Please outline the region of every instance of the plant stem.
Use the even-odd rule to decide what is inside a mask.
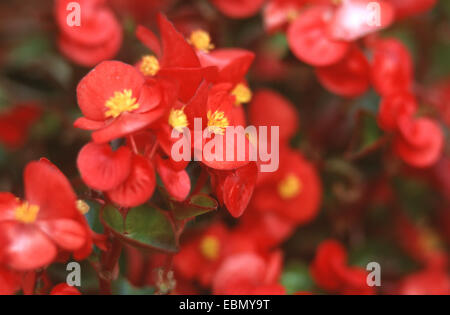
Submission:
[[[122,249],[122,244],[119,239],[113,236],[110,247],[107,252],[102,255],[101,264],[101,268],[99,273],[100,293],[103,295],[112,295],[112,282],[114,278],[114,270],[116,266],[121,255]]]

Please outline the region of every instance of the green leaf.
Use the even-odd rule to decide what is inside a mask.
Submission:
[[[178,251],[178,244],[172,224],[165,213],[155,207],[144,205],[130,210],[127,215],[124,222],[123,217],[119,211],[112,206],[108,206],[103,209],[101,216],[102,222],[118,236],[123,241],[133,246],[145,249],[174,253]]]
[[[128,237],[141,243],[158,249],[162,249],[166,251],[173,252],[177,252],[177,246],[172,225],[166,215],[159,210],[153,207],[142,206],[133,209],[128,213],[125,224]]]
[[[198,216],[215,210],[218,208],[218,204],[216,200],[209,196],[205,194],[197,194],[192,197],[187,203],[175,203],[173,211],[174,215],[177,220],[182,220]]]
[[[105,207],[102,212],[102,217],[103,221],[107,224],[109,228],[118,233],[122,234],[125,232],[124,227],[123,218],[121,214],[114,206],[110,205],[106,207]]]

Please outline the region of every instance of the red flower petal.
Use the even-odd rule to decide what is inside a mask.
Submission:
[[[86,46],[93,46],[101,44],[106,44],[113,36],[122,32],[121,28],[112,11],[105,5],[103,0],[83,0],[77,1],[81,8],[80,12],[81,16],[81,25],[76,27],[72,26],[67,23],[68,15],[71,11],[67,9],[70,0],[58,0],[56,3],[56,18],[59,26],[64,35],[73,41]]]
[[[16,270],[31,270],[43,267],[51,263],[54,259],[56,257],[57,251],[56,247],[50,239],[35,226],[31,224],[22,224],[9,221],[0,223],[0,262],[5,264]]]
[[[77,250],[81,248],[85,243],[87,238],[86,232],[83,226],[77,222],[73,220],[61,219],[55,220],[40,220],[36,222],[36,225],[45,233],[59,246],[63,249],[71,251]]]
[[[243,80],[255,58],[255,54],[250,51],[242,49],[218,49],[208,53],[199,53],[200,60],[203,66],[218,66],[219,72],[217,82],[224,83],[230,83],[234,85],[239,83]]]
[[[353,41],[369,34],[380,30],[392,24],[394,20],[394,7],[389,2],[378,0],[379,1],[369,0],[346,0],[341,2],[341,4],[337,9],[331,22],[329,25],[329,29],[331,37],[338,40]],[[376,4],[380,7],[379,16],[380,20],[378,25],[376,25],[375,16],[373,15],[377,13],[368,6]]]
[[[345,249],[339,242],[332,240],[326,240],[319,245],[313,262],[311,266],[311,272],[314,279],[318,285],[327,290],[334,291],[339,290],[343,282],[339,276],[339,270],[346,267],[347,261],[347,254]]]
[[[287,33],[289,45],[292,51],[297,58],[304,62],[314,66],[327,66],[337,62],[344,57],[350,47],[349,43],[331,39],[328,34],[327,27],[333,13],[330,7],[324,6],[312,6],[301,13],[298,17],[290,26]]]
[[[158,156],[156,159],[156,165],[157,171],[161,178],[163,182],[166,189],[172,198],[178,201],[184,201],[189,194],[191,188],[191,184],[190,179],[188,173],[184,170],[177,171],[173,169],[170,160],[164,160]]]
[[[78,103],[83,114],[87,118],[91,120],[101,121],[106,119],[104,114],[107,110],[105,103],[113,96],[115,92],[122,92],[125,90],[131,90],[133,97],[139,98],[140,91],[145,81],[144,78],[134,67],[118,61],[104,61],[97,66],[82,79],[78,85],[77,90]]]
[[[322,85],[330,91],[338,95],[346,97],[356,97],[362,95],[369,89],[370,81],[370,66],[364,54],[359,49],[355,47],[341,60],[337,63],[330,66],[317,68],[316,71],[317,76]]]
[[[136,30],[136,36],[142,43],[159,57],[161,56],[161,48],[159,40],[155,34],[151,31],[143,26],[139,25]]]
[[[427,118],[423,118],[415,120],[404,118],[399,125],[400,136],[396,138],[395,145],[395,152],[408,164],[415,167],[427,167],[436,163],[441,156],[444,144],[444,136],[437,123]]]
[[[383,130],[388,131],[393,131],[397,130],[399,120],[403,117],[407,117],[411,119],[417,110],[418,106],[415,97],[411,94],[407,92],[400,92],[382,98],[378,115],[378,124]]]
[[[102,61],[114,58],[119,51],[122,41],[122,33],[118,32],[113,34],[106,42],[102,42],[96,45],[86,45],[78,43],[63,35],[58,38],[58,45],[60,50],[67,58],[80,65],[86,67],[93,67]]]
[[[160,14],[158,17],[159,26],[161,34],[163,55],[161,62],[161,68],[180,67],[195,68],[200,66],[200,63],[196,54],[192,46],[187,43],[182,34],[177,31],[173,25],[164,15]]]
[[[394,93],[398,91],[409,91],[413,82],[413,63],[409,52],[405,46],[399,41],[395,39],[379,40],[375,45],[373,54],[372,71],[372,80],[375,90],[382,95],[386,95]]]
[[[92,135],[92,139],[97,143],[105,143],[113,140],[118,139],[138,131],[142,130],[162,117],[166,109],[162,107],[159,107],[154,110],[144,113],[125,113],[121,114],[118,118],[113,120],[110,124],[103,128],[94,132]]]
[[[39,220],[63,218],[73,218],[78,212],[76,208],[76,196],[67,178],[52,164],[44,160],[45,161],[32,162],[27,165],[24,172],[25,193],[26,199],[30,204],[39,206],[40,208],[37,219]]]
[[[232,18],[245,18],[250,17],[258,13],[266,0],[211,0],[212,3],[225,15]]]
[[[55,286],[50,293],[50,295],[81,295],[77,288],[69,286],[69,285],[65,283],[62,283]]]
[[[14,294],[19,290],[20,286],[21,278],[22,278],[20,273],[11,270],[6,268],[0,267],[0,295],[10,295]]]
[[[74,127],[84,130],[96,130],[105,127],[105,122],[103,121],[98,121],[90,120],[84,117],[79,117],[74,123]]]
[[[135,207],[141,205],[151,198],[156,185],[156,180],[154,170],[152,166],[148,160],[141,156],[135,156],[133,157],[131,173],[130,174],[126,181],[116,188],[107,192],[108,197],[114,202],[123,207]]]
[[[255,126],[279,126],[280,130],[279,135],[281,143],[291,139],[298,130],[299,126],[299,116],[294,105],[280,94],[274,91],[264,89],[256,92],[249,107],[249,111],[250,123]],[[268,132],[268,136],[270,136],[270,129]],[[267,140],[270,144],[270,139]]]
[[[19,205],[20,204],[16,196],[8,192],[0,192],[0,221],[15,220],[15,215],[14,213],[16,209]]]
[[[252,162],[247,165],[237,169],[227,176],[223,185],[224,202],[229,212],[236,218],[240,217],[244,212],[248,205],[252,196],[256,183],[258,173],[258,169],[256,163]]]
[[[78,156],[77,164],[83,180],[88,186],[94,189],[104,191],[113,189],[126,180],[129,175],[131,169],[132,153],[128,147],[122,146],[116,151],[113,152],[109,144],[103,144],[89,143],[83,147]]]

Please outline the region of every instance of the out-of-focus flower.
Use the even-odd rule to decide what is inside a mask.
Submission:
[[[0,113],[0,143],[4,145],[9,149],[13,150],[21,147],[26,143],[30,128],[40,117],[43,111],[33,103],[19,103],[6,111]]]
[[[55,4],[55,10],[56,20],[61,33],[58,40],[58,44],[61,52],[74,62],[80,65],[88,67],[94,66],[100,62],[114,57],[119,50],[122,42],[122,29],[113,12],[107,5],[106,0],[81,0],[76,2],[81,10],[69,5],[73,2],[69,0],[57,0]],[[76,22],[75,15],[73,21],[69,21],[71,17],[68,15],[80,13],[80,25],[71,24]]]
[[[368,286],[367,281],[367,273],[363,268],[355,267],[349,267],[347,264],[347,253],[344,247],[338,242],[334,240],[326,240],[321,243],[318,248],[310,269],[313,277],[317,284],[324,289],[331,292],[346,294],[373,294],[374,292],[373,288]]]
[[[229,17],[234,18],[246,18],[254,15],[258,13],[261,8],[266,0],[211,0],[212,3],[224,14]]]
[[[399,293],[403,295],[450,295],[450,279],[448,275],[445,271],[441,270],[425,269],[425,270],[406,276],[400,284]]]
[[[213,290],[214,294],[218,294],[225,295],[229,294],[236,295],[246,294],[255,295],[281,295],[285,293],[284,287],[277,282],[281,271],[282,258],[281,253],[277,251],[265,256],[260,255],[252,252],[245,252],[229,256],[225,259],[215,275],[213,283]]]
[[[0,263],[16,270],[31,270],[43,267],[53,262],[59,251],[75,252],[83,247],[90,237],[87,233],[85,226],[80,221],[80,214],[76,205],[77,199],[68,181],[58,169],[46,160],[28,163],[24,173],[25,193],[25,200],[21,200],[10,193],[0,193]]]

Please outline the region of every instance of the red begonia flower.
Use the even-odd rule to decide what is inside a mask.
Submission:
[[[440,157],[444,146],[444,136],[442,130],[436,122],[430,119],[426,118],[413,119],[405,117],[399,119],[399,130],[398,135],[395,140],[394,148],[397,155],[408,164],[415,167],[428,167],[436,163]]]
[[[377,119],[379,127],[385,131],[392,132],[398,130],[398,123],[402,117],[406,117],[412,119],[417,110],[418,106],[415,97],[411,94],[407,92],[402,91],[397,93],[396,93],[383,97],[381,102],[379,111]]]
[[[287,143],[296,133],[299,127],[299,121],[298,114],[294,106],[290,101],[280,94],[272,90],[264,89],[256,92],[252,101],[249,107],[249,116],[250,124],[257,127],[262,126],[279,126],[279,137],[280,143]],[[268,132],[268,143],[271,143],[270,134],[270,129]]]
[[[128,147],[124,146],[121,147],[115,151],[112,150],[109,144],[97,144],[91,142],[84,146],[80,152],[78,157],[77,164],[83,181],[91,188],[102,191],[110,190],[118,186],[127,179],[131,171],[132,153]]]
[[[75,122],[75,126],[83,129],[94,130],[92,137],[95,142],[104,143],[127,135],[145,128],[161,117],[165,110],[163,91],[158,83],[154,81],[145,81],[144,77],[132,66],[116,61],[105,61],[100,64],[79,82],[77,89],[78,102],[84,117],[79,119]]]
[[[81,294],[77,288],[69,285],[65,283],[62,283],[55,286],[50,293],[50,295],[81,295]]]
[[[278,295],[285,294],[285,289],[277,282],[281,272],[282,260],[281,252],[277,251],[265,257],[253,252],[244,252],[229,256],[223,261],[214,278],[213,285],[213,290],[214,294],[222,295],[255,294]]]
[[[46,161],[30,162],[24,171],[25,199],[23,202],[10,193],[0,193],[0,262],[17,270],[31,270],[46,266],[54,260],[59,250],[72,252],[80,249],[86,242],[88,238],[85,227],[79,222],[79,214],[76,204],[76,197],[68,181],[56,167]]]
[[[386,95],[401,91],[410,91],[413,80],[413,62],[409,52],[405,46],[399,41],[395,39],[383,39],[377,41],[374,45],[372,68],[372,80],[375,90],[382,95]]]
[[[348,51],[351,45],[348,42],[336,40],[330,37],[328,30],[328,26],[332,19],[334,12],[332,7],[328,6],[317,5],[309,7],[300,13],[297,18],[289,27],[287,35],[290,48],[296,57],[306,63],[315,66],[327,66],[335,63],[342,59]]]
[[[176,271],[184,278],[188,280],[192,280],[196,279],[204,286],[209,286],[216,272],[227,252],[229,232],[227,228],[221,223],[217,223],[212,225],[200,234],[191,239],[183,244],[180,251],[174,258],[174,266]]]
[[[135,207],[141,205],[152,197],[156,184],[156,175],[152,164],[144,157],[140,155],[134,155],[132,159],[130,173],[126,180],[118,186],[107,192],[108,197],[115,203],[123,207]]]
[[[362,95],[369,89],[370,83],[370,66],[364,54],[355,46],[344,58],[335,64],[325,67],[320,67],[316,68],[316,73],[319,80],[322,85],[331,92],[344,97],[356,97]]]
[[[331,37],[338,40],[353,41],[387,27],[394,21],[394,8],[389,1],[376,0],[342,0],[335,11],[333,18],[329,24],[329,30]],[[373,6],[371,10],[370,4]],[[378,5],[376,7],[372,5]],[[379,13],[377,11],[379,7]],[[377,19],[379,16],[379,22]]]
[[[239,126],[243,127],[240,115],[236,115],[234,102],[235,102],[234,96],[229,93],[230,84],[219,84],[214,86],[208,90],[207,104],[204,107],[204,95],[208,87],[204,84],[198,89],[205,92],[198,92],[200,102],[192,102],[183,109],[186,116],[186,121],[190,129],[195,127],[195,118],[202,118],[202,131],[207,129],[208,133],[203,133],[202,138],[202,143],[193,143],[193,155],[205,165],[214,169],[221,170],[232,170],[244,166],[250,162],[250,151],[252,145],[247,137],[243,134],[244,130],[238,130],[234,133],[227,133],[227,127],[235,127]],[[227,152],[226,148],[230,143],[234,144],[233,150],[234,156],[227,158],[226,154]],[[245,149],[242,161],[239,158],[239,150]],[[208,156],[209,150],[213,154],[218,156],[217,160],[214,156]],[[244,144],[240,147],[240,143],[239,138],[243,140]],[[194,138],[194,128],[191,132],[191,137]]]
[[[298,224],[304,224],[311,221],[317,215],[321,201],[322,195],[322,189],[320,179],[314,167],[298,152],[288,150],[280,151],[280,165],[279,170],[267,177],[259,184],[255,190],[251,205],[260,211],[274,211],[279,215]]]
[[[437,0],[389,0],[395,8],[395,13],[396,19],[402,19],[411,16],[417,15],[423,13],[432,8],[437,4]]]
[[[117,53],[120,47],[122,40],[122,31],[120,26],[111,9],[106,5],[105,0],[82,0],[78,2],[80,10],[79,11],[74,7],[68,5],[73,1],[67,0],[57,0],[55,6],[55,11],[56,19],[61,33],[58,42],[61,50],[63,54],[76,63],[88,67],[93,66],[102,61],[113,58]],[[70,18],[69,14],[74,14],[80,12],[80,25],[73,25],[69,23]]]
[[[9,110],[0,113],[0,144],[4,145],[9,149],[16,149],[22,147],[26,142],[30,127],[40,118],[42,112],[41,109],[32,103],[22,103],[16,105]]]
[[[261,8],[266,0],[210,0],[217,8],[219,10],[225,15],[231,18],[247,18],[252,16],[258,13]]]

